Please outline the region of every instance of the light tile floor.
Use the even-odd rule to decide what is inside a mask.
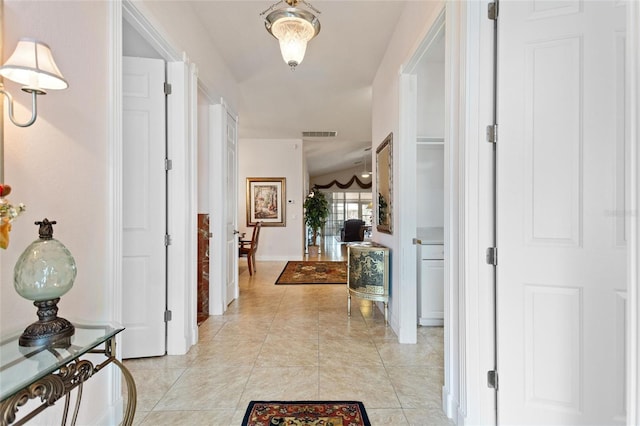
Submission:
[[[441,411],[441,391],[443,383],[443,328],[419,327],[417,345],[400,345],[391,328],[384,325],[384,316],[371,302],[355,300],[351,318],[346,315],[346,287],[339,285],[318,285],[278,286],[273,284],[286,262],[258,262],[257,273],[250,277],[246,269],[246,261],[241,259],[240,298],[231,304],[223,317],[210,316],[199,328],[199,342],[185,356],[170,356],[124,361],[136,380],[138,391],[138,404],[135,425],[240,425],[248,403],[252,400],[358,400],[363,402],[373,425],[453,425]],[[340,259],[344,254],[339,247],[326,250],[323,259]]]

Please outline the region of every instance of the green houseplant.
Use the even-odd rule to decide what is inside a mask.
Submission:
[[[312,231],[312,246],[317,246],[317,237],[319,232],[325,224],[330,212],[328,200],[326,198],[325,194],[318,190],[315,186],[307,196],[304,203],[305,215],[305,223]]]

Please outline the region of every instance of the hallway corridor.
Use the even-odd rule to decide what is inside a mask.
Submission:
[[[252,400],[359,400],[363,402],[373,425],[452,425],[441,411],[443,375],[443,328],[419,327],[417,345],[400,345],[390,327],[385,327],[383,315],[371,302],[354,299],[352,317],[347,317],[345,285],[273,285],[286,262],[257,262],[257,273],[250,277],[244,259],[240,259],[240,298],[230,305],[224,316],[210,316],[199,328],[199,342],[186,355],[124,361],[135,377],[138,389],[138,408],[134,424],[151,425],[240,425],[248,403]],[[332,244],[320,259],[341,259],[340,244]]]

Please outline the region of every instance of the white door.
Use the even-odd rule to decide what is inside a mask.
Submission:
[[[237,142],[237,119],[228,111],[227,106],[223,103],[211,106],[210,123],[210,157],[209,162],[210,184],[210,220],[212,231],[210,266],[210,314],[217,315],[223,314],[227,307],[238,295],[238,265],[237,226],[237,155],[238,151]]]
[[[226,158],[227,160],[225,176],[226,180],[225,197],[227,201],[226,208],[226,264],[227,272],[226,276],[227,280],[226,285],[225,300],[226,306],[239,296],[238,281],[238,262],[237,219],[238,192],[237,173],[238,160],[237,155],[238,151],[237,142],[237,120],[227,111],[225,111],[226,117],[225,129],[226,139]]]
[[[616,159],[617,145],[624,142],[624,109],[624,55],[624,1],[500,1],[498,28],[498,156],[498,244],[497,288],[498,330],[498,424],[574,425],[595,424],[624,424],[624,329],[625,243],[618,238],[621,222],[616,218],[624,209],[616,189],[623,185],[624,159]]]
[[[123,276],[123,320],[125,328],[122,340],[122,358],[131,358],[164,355],[166,350],[164,313],[166,305],[166,262],[164,238],[166,229],[165,156],[165,97],[163,87],[165,80],[165,66],[162,60],[154,59],[123,57]]]

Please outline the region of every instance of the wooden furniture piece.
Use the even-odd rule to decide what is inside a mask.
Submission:
[[[389,270],[390,248],[378,244],[366,242],[367,243],[351,243],[347,244],[347,255],[348,269],[347,273],[348,315],[351,316],[351,295],[367,300],[383,302],[384,308],[385,324],[388,324],[389,275]]]
[[[19,346],[18,340],[21,332],[8,336],[2,336],[0,343],[0,425],[4,426],[9,424],[22,425],[64,397],[64,406],[62,424],[67,424],[71,391],[77,388],[77,396],[71,420],[73,426],[76,422],[81,401],[83,384],[97,373],[112,363],[119,367],[125,379],[127,390],[127,404],[124,414],[122,425],[127,426],[132,424],[136,406],[136,388],[134,380],[127,368],[115,357],[115,336],[125,329],[107,324],[96,324],[90,325],[74,323],[75,333],[70,339],[70,344],[55,343],[50,345],[29,347]],[[107,358],[102,362],[95,365],[87,359],[79,359],[87,354],[104,354]],[[28,401],[36,398],[40,400],[41,404],[27,412],[19,412]]]
[[[255,256],[258,246],[260,230],[262,226],[262,222],[257,222],[253,230],[252,236],[251,240],[239,240],[239,256],[246,256],[248,263],[248,267],[250,275],[253,275],[253,272],[256,271]]]

